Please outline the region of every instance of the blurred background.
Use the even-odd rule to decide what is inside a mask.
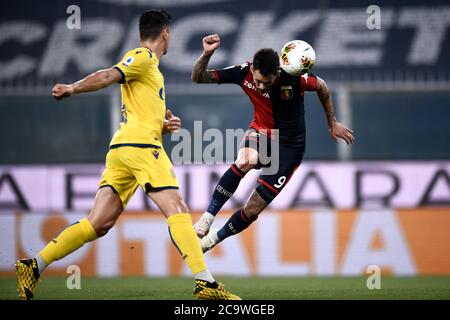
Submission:
[[[167,106],[183,120],[183,126],[198,138],[202,133],[194,133],[194,121],[202,121],[202,130],[247,128],[254,112],[249,100],[238,86],[195,84],[190,81],[190,70],[201,52],[201,38],[207,34],[220,33],[222,41],[210,64],[211,69],[252,61],[253,53],[264,46],[278,50],[291,39],[302,39],[312,44],[318,57],[313,72],[327,81],[331,91],[338,120],[355,131],[355,145],[337,144],[329,137],[324,113],[315,93],[305,94],[307,137],[305,160],[287,187],[251,228],[238,236],[230,238],[205,257],[213,273],[240,276],[364,276],[369,265],[378,265],[383,272],[397,276],[450,275],[450,6],[447,1],[318,1],[309,3],[297,1],[175,0],[63,0],[39,2],[2,2],[0,12],[0,275],[12,275],[14,260],[23,256],[34,256],[61,228],[87,214],[93,201],[110,140],[120,121],[120,86],[116,85],[104,91],[77,96],[58,103],[51,98],[51,87],[56,83],[72,83],[95,71],[116,64],[127,50],[138,46],[138,18],[143,11],[152,8],[165,8],[173,17],[169,53],[161,59],[160,68],[165,77]],[[116,227],[103,238],[56,263],[48,270],[49,274],[64,274],[66,265],[79,264],[85,274],[101,276],[144,275],[153,277],[189,274],[170,242],[165,221],[139,189]],[[203,149],[192,148],[192,161],[197,163],[177,165],[176,170],[183,196],[196,216],[205,210],[214,186],[229,164],[204,164]],[[244,180],[215,223],[220,227],[233,210],[243,205],[254,187],[258,172],[251,172]],[[380,6],[380,29],[369,29],[367,22],[372,13],[366,10],[372,3]],[[81,14],[80,29],[69,29],[66,23],[74,11],[65,12],[70,5],[78,5]],[[165,136],[165,147],[169,155],[175,143]],[[204,148],[208,143],[193,139]]]

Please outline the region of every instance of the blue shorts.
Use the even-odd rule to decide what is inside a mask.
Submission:
[[[255,169],[263,168],[260,176],[259,176],[256,190],[261,197],[268,203],[269,203],[278,195],[288,182],[296,170],[300,165],[303,159],[304,153],[304,146],[300,146],[297,148],[288,147],[282,144],[278,144],[278,170],[274,173],[270,172],[269,167],[273,164],[271,158],[273,158],[270,151],[273,143],[273,140],[264,135],[259,133],[254,129],[249,129],[246,134],[239,148],[251,148],[257,150],[259,153],[259,158]],[[267,150],[263,155],[260,149],[262,141],[262,139],[265,139],[264,146],[267,146]]]

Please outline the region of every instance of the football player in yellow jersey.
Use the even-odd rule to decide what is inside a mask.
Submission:
[[[167,219],[170,236],[195,278],[194,296],[200,299],[216,299],[235,300],[240,298],[226,290],[222,284],[216,282],[206,266],[198,239],[193,228],[190,214],[178,190],[178,185],[171,163],[162,146],[162,133],[172,133],[180,127],[180,119],[167,112],[168,119],[165,121],[166,111],[164,89],[164,79],[158,67],[159,59],[167,53],[170,36],[170,15],[163,10],[148,10],[141,15],[139,23],[140,47],[129,51],[118,64],[108,69],[100,70],[73,84],[56,84],[52,90],[53,97],[58,100],[80,93],[94,91],[107,87],[117,82],[121,83],[123,121],[112,139],[106,159],[106,164],[93,206],[87,218],[81,220],[65,229],[42,250],[35,258],[18,260],[16,264],[19,297],[23,299],[31,299],[39,277],[43,270],[51,263],[62,258],[81,247],[86,243],[104,235],[113,226],[137,188],[141,186]]]

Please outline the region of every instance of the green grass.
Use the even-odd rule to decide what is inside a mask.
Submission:
[[[382,278],[380,290],[368,290],[366,286],[366,279],[361,277],[347,278],[332,277],[328,278],[295,278],[291,277],[267,278],[244,278],[220,277],[219,279],[231,290],[247,300],[271,300],[275,299],[292,300],[319,299],[450,299],[450,277],[406,277],[402,278],[386,277]],[[192,300],[193,282],[190,278],[156,278],[134,277],[110,278],[81,278],[81,290],[69,290],[66,286],[66,278],[59,278],[46,277],[38,284],[35,299],[69,299],[132,299],[165,300],[177,299]],[[16,283],[15,278],[4,278],[0,279],[0,300],[11,299],[16,299]]]

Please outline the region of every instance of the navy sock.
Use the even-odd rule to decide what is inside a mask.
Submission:
[[[222,207],[228,200],[236,190],[242,178],[244,177],[245,173],[238,168],[235,164],[232,164],[230,168],[223,174],[218,183],[215,189],[208,207],[207,212],[215,216]]]
[[[244,212],[243,208],[236,211],[219,231],[218,230],[217,236],[221,241],[228,237],[233,235],[239,233],[247,228],[252,222],[257,219],[252,220],[247,217]]]

